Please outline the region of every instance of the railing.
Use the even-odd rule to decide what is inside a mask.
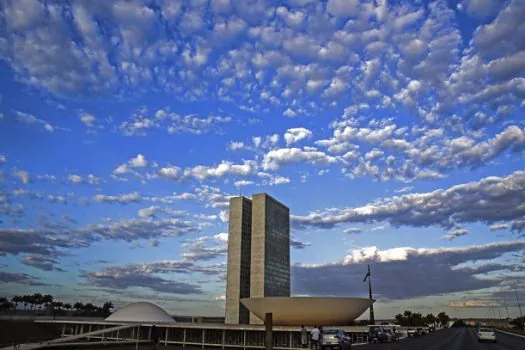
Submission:
[[[256,349],[265,347],[265,331],[261,329],[236,329],[215,327],[207,328],[204,324],[199,327],[169,326],[157,326],[157,330],[161,332],[160,343],[165,346],[172,345],[208,348],[213,347],[222,349],[228,348]],[[108,325],[98,324],[83,324],[69,325],[63,324],[63,336],[78,335],[88,339],[95,339],[99,341],[134,341],[147,342],[150,338],[151,326],[145,325],[133,328],[107,330]],[[279,350],[302,349],[300,341],[301,337],[299,330],[277,330],[273,331],[273,348]],[[352,343],[364,343],[368,341],[368,332],[351,332]],[[93,332],[106,329],[106,335],[102,336]],[[83,334],[86,330],[89,333]]]

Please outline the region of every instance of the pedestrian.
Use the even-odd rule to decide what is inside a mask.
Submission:
[[[301,325],[301,344],[302,348],[307,348],[308,344],[308,333],[304,325]]]
[[[317,326],[314,326],[314,327],[311,332],[311,345],[312,349],[318,350],[319,349],[320,331]]]
[[[151,329],[150,338],[150,339],[152,343],[152,348],[153,350],[157,350],[160,338],[160,332],[154,324]]]

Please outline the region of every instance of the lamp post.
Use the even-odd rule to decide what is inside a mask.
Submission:
[[[370,264],[368,264],[368,270],[363,281],[364,283],[368,279],[369,298],[370,302],[370,308],[369,306],[370,314],[370,324],[375,324],[374,310],[373,307],[372,291],[371,282],[371,273]]]
[[[515,288],[515,293],[518,306],[521,320],[522,320],[522,328],[524,328],[525,330],[525,320],[523,318],[521,307],[518,296],[517,290]]]

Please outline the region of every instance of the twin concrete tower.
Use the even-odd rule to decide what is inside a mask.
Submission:
[[[254,194],[251,199],[242,196],[231,198],[229,206],[229,226],[225,324],[263,324],[262,320],[251,314],[245,306],[241,304],[240,299],[252,297],[290,297],[290,217],[289,208],[265,193]]]

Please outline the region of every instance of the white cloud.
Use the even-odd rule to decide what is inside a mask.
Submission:
[[[371,232],[382,231],[388,228],[388,225],[378,225],[380,226],[376,226],[370,229]]]
[[[449,241],[454,239],[465,235],[469,232],[467,229],[461,228],[455,228],[442,237],[444,239],[449,240]]]
[[[284,135],[284,139],[285,139],[287,145],[289,145],[300,141],[306,139],[310,138],[313,134],[311,131],[305,128],[300,127],[298,128],[292,128],[288,129]]]
[[[120,164],[113,172],[114,174],[118,174],[119,175],[124,174],[128,172],[128,168],[127,164]]]
[[[66,178],[73,184],[81,184],[85,183],[93,185],[97,185],[102,183],[102,179],[99,178],[91,174],[90,174],[85,177],[75,174],[71,174]]]
[[[451,229],[459,224],[481,222],[489,224],[513,221],[511,229],[520,232],[525,228],[518,223],[525,214],[525,208],[520,204],[525,200],[523,191],[517,190],[525,184],[525,172],[517,171],[505,177],[487,177],[475,182],[471,182],[429,192],[407,194],[386,198],[356,208],[333,209],[323,212],[312,212],[306,216],[292,216],[293,224],[299,227],[312,226],[324,228],[331,228],[338,224],[351,223],[385,222],[393,226],[402,226],[425,227],[434,225]],[[457,229],[457,233],[463,232]]]
[[[2,164],[6,162],[7,160],[6,156],[2,154],[0,154],[0,164]]]
[[[83,182],[83,180],[81,176],[74,174],[70,174],[72,175],[68,175],[68,179],[71,183],[75,184],[79,184]]]
[[[297,113],[293,110],[291,108],[287,108],[283,114],[285,116],[291,118],[293,118],[297,116]]]
[[[249,186],[247,185],[252,185],[255,183],[252,181],[244,180],[240,180],[235,182],[234,181],[234,186],[239,188],[240,187]]]
[[[447,307],[454,308],[494,308],[494,307],[498,308],[504,306],[494,300],[490,300],[468,299],[464,299],[462,300],[456,300],[450,301],[447,303]]]
[[[228,233],[221,233],[214,235],[214,238],[219,241],[225,243],[229,242],[228,241]]]
[[[166,166],[168,167],[163,167],[159,169],[158,173],[161,178],[169,179],[174,180],[179,178],[179,175],[181,170],[179,167],[173,166]]]
[[[18,111],[16,111],[16,120],[27,125],[41,125],[45,130],[49,132],[53,132],[55,129],[52,125],[47,122],[43,120],[38,118],[31,114]]]
[[[142,154],[138,154],[137,156],[131,159],[130,158],[129,165],[132,167],[138,168],[142,168],[146,167],[148,162],[147,161],[145,157]]]
[[[290,183],[291,181],[289,178],[277,175],[273,175],[265,172],[259,172],[258,171],[257,176],[263,179],[262,184],[262,185],[266,186],[270,186],[286,184]]]
[[[262,165],[264,170],[279,170],[282,166],[301,162],[305,162],[320,165],[327,165],[336,163],[337,159],[320,151],[308,150],[296,148],[283,148],[279,149],[273,150],[265,154]]]
[[[80,114],[80,119],[82,123],[88,127],[93,127],[96,119],[94,116],[88,113],[83,112],[81,113]]]
[[[213,131],[220,131],[219,126],[233,121],[231,117],[214,116],[202,117],[192,114],[184,115],[180,115],[167,109],[158,109],[152,116],[148,116],[149,112],[146,108],[141,108],[132,115],[129,120],[123,121],[118,128],[125,136],[146,136],[150,130],[161,129],[166,130],[169,134],[188,133],[200,135]]]
[[[139,177],[141,176],[136,172],[131,169],[134,168],[143,168],[147,167],[148,163],[144,155],[140,154],[136,154],[138,155],[130,159],[125,163],[121,164],[114,169],[113,174],[116,175],[123,175],[129,173],[131,173]]]
[[[359,228],[355,228],[351,227],[346,229],[342,232],[352,234],[357,233],[361,233],[362,231],[363,230]]]
[[[118,195],[110,195],[98,194],[93,197],[93,200],[97,201],[97,202],[116,203],[124,204],[129,203],[138,202],[140,201],[142,197],[140,193],[138,192],[131,192],[133,193]]]
[[[152,206],[144,208],[143,208],[138,211],[138,215],[143,218],[150,218],[154,216],[160,209],[160,207],[158,206]]]
[[[255,148],[270,149],[275,148],[277,145],[279,141],[280,137],[278,134],[273,134],[271,135],[267,135],[263,137],[258,136],[252,137],[252,141]]]
[[[497,223],[489,226],[489,227],[491,231],[506,230],[511,228],[511,225],[504,223]]]
[[[230,141],[230,143],[228,145],[228,149],[232,151],[235,151],[240,150],[246,147],[246,145],[242,142]]]
[[[21,180],[23,184],[28,184],[30,181],[29,173],[27,171],[21,170],[14,168],[12,172],[13,176],[17,177]]]
[[[404,261],[416,256],[427,257],[446,255],[465,254],[465,262],[468,261],[466,258],[469,254],[474,255],[479,252],[482,252],[486,250],[505,248],[511,247],[514,242],[510,241],[511,242],[502,242],[466,247],[420,248],[400,247],[381,250],[375,246],[355,249],[342,260],[346,264],[352,264],[364,262],[381,262]],[[521,241],[520,245],[524,245]]]
[[[339,17],[348,17],[357,15],[359,10],[359,0],[328,0],[327,7],[327,12],[334,16]]]
[[[256,170],[258,166],[256,162],[252,160],[244,160],[242,164],[235,164],[231,162],[227,161],[223,161],[215,167],[211,167],[199,165],[192,168],[186,168],[184,171],[184,177],[188,177],[191,176],[201,181],[211,177],[212,178],[218,178],[223,177],[227,175],[246,176],[253,174]]]
[[[395,193],[403,193],[412,191],[415,188],[412,186],[407,186],[394,190]]]

